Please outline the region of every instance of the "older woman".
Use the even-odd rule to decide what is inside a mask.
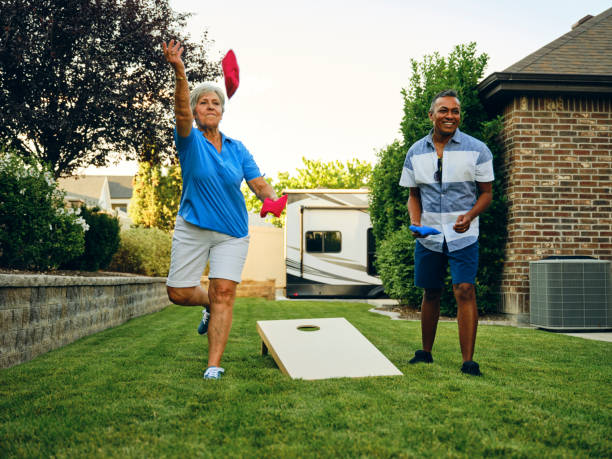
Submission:
[[[168,298],[175,304],[189,306],[204,306],[203,317],[197,332],[208,335],[209,349],[208,363],[204,379],[219,379],[224,372],[220,363],[231,329],[235,296],[248,250],[248,215],[240,186],[243,179],[260,200],[276,198],[274,190],[263,178],[252,156],[242,143],[226,136],[218,128],[224,112],[225,96],[220,89],[210,84],[198,85],[190,94],[184,64],[181,57],[184,49],[178,41],[171,40],[168,44],[162,43],[166,60],[173,67],[175,74],[175,110],[176,124],[174,136],[182,171],[183,189],[172,242],[171,264],[167,282]],[[210,265],[208,292],[200,286],[200,278],[208,261]]]

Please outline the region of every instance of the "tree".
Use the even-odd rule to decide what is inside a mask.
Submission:
[[[314,189],[319,188],[342,189],[356,189],[368,186],[372,175],[372,165],[366,161],[362,161],[358,159],[350,160],[345,163],[338,161],[323,162],[319,160],[311,160],[301,157],[305,167],[296,169],[296,176],[291,176],[289,172],[279,172],[277,181],[267,179],[279,197],[284,189]],[[259,213],[262,203],[244,184],[242,188],[247,208],[251,212]],[[272,222],[275,226],[283,227],[283,218],[272,218]]]
[[[134,181],[133,194],[133,200],[128,210],[130,217],[136,226],[148,228],[156,228],[166,231],[171,231],[174,226],[180,203],[182,187],[181,169],[179,165],[162,166],[158,163],[140,162],[139,169]]]
[[[199,42],[193,42],[182,32],[188,15],[176,13],[170,8],[168,0],[5,0],[0,12],[0,135],[9,146],[50,166],[55,176],[68,175],[77,168],[89,165],[105,166],[110,152],[121,152],[127,158],[159,161],[174,154],[172,146],[173,73],[162,57],[161,41],[178,37],[185,46],[184,57],[189,64],[188,77],[191,82],[214,79],[221,75],[219,65],[208,58],[207,46],[209,42],[205,31]]]
[[[372,165],[366,161],[362,161],[358,159],[350,160],[344,163],[337,160],[328,162],[323,162],[319,160],[309,160],[303,156],[302,161],[305,167],[296,169],[297,176],[293,177],[287,172],[282,172],[278,174],[278,181],[276,185],[276,190],[278,194],[284,189],[310,189],[319,188],[342,189],[356,189],[366,187],[370,180],[372,172]]]
[[[480,267],[476,288],[479,308],[484,311],[497,308],[499,285],[503,263],[503,249],[506,237],[506,201],[503,191],[503,178],[501,173],[501,147],[497,139],[501,129],[500,119],[488,120],[486,112],[478,96],[476,85],[483,75],[488,59],[486,54],[477,55],[475,43],[456,46],[447,58],[435,53],[424,57],[422,61],[411,60],[412,72],[408,89],[402,91],[404,102],[404,116],[401,123],[402,141],[396,141],[380,151],[372,175],[370,201],[370,211],[377,248],[393,238],[394,243],[408,248],[414,246],[408,241],[399,241],[398,238],[412,237],[405,227],[410,222],[406,206],[409,190],[398,185],[407,150],[413,143],[427,134],[431,128],[428,113],[431,101],[435,95],[442,90],[452,88],[458,91],[462,114],[461,130],[486,142],[493,154],[496,179],[493,184],[494,199],[492,205],[480,217]],[[385,285],[384,272],[394,277],[386,281],[393,286],[395,297],[402,299],[415,298],[413,282],[406,282],[405,271],[394,265],[408,261],[413,264],[413,253],[401,258],[387,243],[382,252],[378,254],[377,266]],[[442,301],[442,313],[453,314],[457,311],[447,276],[447,286],[444,290]],[[398,293],[401,284],[405,289],[403,294]]]

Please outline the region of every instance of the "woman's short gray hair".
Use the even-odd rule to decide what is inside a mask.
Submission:
[[[220,102],[221,102],[222,112],[224,112],[225,100],[225,96],[222,90],[218,87],[210,83],[202,83],[193,89],[190,94],[190,105],[192,112],[195,112],[195,108],[198,101],[202,95],[211,92],[215,92],[219,98]]]

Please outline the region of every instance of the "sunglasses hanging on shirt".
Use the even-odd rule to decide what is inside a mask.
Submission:
[[[437,169],[434,174],[434,180],[441,184],[442,182],[442,158],[439,157],[438,160],[437,165]]]

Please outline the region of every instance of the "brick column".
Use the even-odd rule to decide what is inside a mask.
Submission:
[[[505,263],[502,280],[502,311],[511,314],[527,314],[529,310],[529,261],[538,260],[551,255],[585,255],[612,261],[612,97],[551,97],[525,96],[513,98],[503,111],[504,169],[497,174],[506,177],[506,194],[509,200],[508,239],[505,251]]]

